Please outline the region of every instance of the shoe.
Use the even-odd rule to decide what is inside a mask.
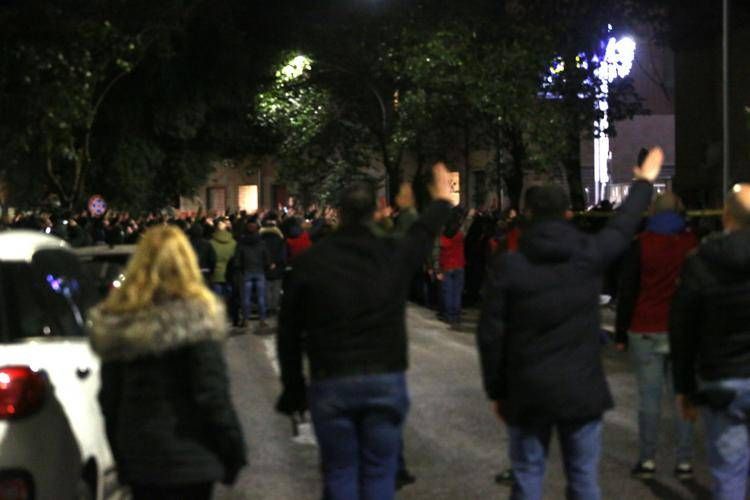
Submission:
[[[396,483],[396,490],[399,490],[406,486],[416,483],[416,478],[414,475],[410,474],[408,470],[401,470],[397,472]]]
[[[677,479],[681,481],[687,481],[693,479],[693,470],[692,465],[688,462],[682,462],[678,463],[675,469],[674,474]]]
[[[646,460],[637,463],[631,471],[631,477],[639,479],[650,479],[654,477],[656,472],[656,463],[652,460]]]
[[[495,475],[495,482],[502,485],[511,486],[515,483],[515,477],[512,469],[510,467],[499,474]]]
[[[271,329],[269,327],[268,323],[264,321],[260,321],[255,332],[257,336],[264,336],[269,335],[273,333]]]

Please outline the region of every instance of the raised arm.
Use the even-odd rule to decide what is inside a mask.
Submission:
[[[643,216],[651,201],[653,192],[652,183],[659,177],[664,157],[663,151],[658,146],[651,150],[641,166],[634,168],[635,181],[631,187],[628,197],[620,208],[618,212],[600,232],[594,236],[595,241],[599,251],[600,263],[605,268],[628,248]]]
[[[440,230],[448,219],[452,206],[451,195],[450,176],[447,169],[443,163],[438,163],[433,168],[433,178],[429,190],[433,201],[407,232],[401,244],[406,256],[406,261],[409,271],[415,271],[430,255],[435,240]]]

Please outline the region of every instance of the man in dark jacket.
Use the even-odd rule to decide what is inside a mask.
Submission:
[[[286,268],[287,256],[287,247],[284,236],[277,224],[277,215],[273,212],[266,216],[263,222],[263,226],[259,232],[268,251],[271,264],[266,272],[267,290],[267,302],[268,310],[274,313],[278,311],[281,293],[282,283],[282,279]]]
[[[259,233],[259,228],[256,222],[248,222],[245,232],[238,242],[235,252],[235,262],[240,278],[240,289],[243,312],[243,319],[241,324],[243,328],[249,319],[252,311],[252,300],[254,291],[257,300],[260,324],[261,329],[266,327],[266,279],[265,272],[271,265],[268,251],[264,242]]]
[[[726,235],[706,241],[685,263],[679,286],[672,303],[669,331],[677,404],[686,420],[696,419],[695,403],[706,404],[704,412],[709,463],[713,479],[713,497],[722,500],[745,500],[750,458],[750,439],[748,433],[750,418],[750,184],[739,184],[734,187],[727,200],[723,217]]]
[[[302,411],[306,408],[306,384],[303,372],[303,344],[309,360],[312,381],[309,390],[310,410],[321,452],[324,481],[324,497],[329,500],[368,498],[394,499],[398,452],[400,447],[402,426],[409,404],[406,386],[407,350],[405,311],[409,284],[414,273],[429,254],[436,236],[450,213],[450,177],[444,165],[435,166],[431,193],[435,200],[402,239],[378,238],[370,228],[376,208],[374,189],[364,184],[344,191],[340,206],[343,227],[296,258],[284,287],[278,339],[278,350],[283,388],[277,407],[283,413]]]
[[[496,413],[509,424],[512,466],[515,477],[512,498],[541,499],[546,457],[552,428],[557,428],[568,476],[568,498],[599,499],[598,472],[602,414],[613,406],[601,359],[599,300],[603,274],[609,264],[627,249],[652,196],[652,183],[660,172],[664,153],[656,147],[641,167],[634,169],[637,181],[633,185],[628,199],[604,229],[595,235],[584,235],[564,219],[568,204],[567,196],[560,186],[540,186],[527,200],[527,210],[532,222],[522,236],[519,252],[501,254],[490,273],[478,333],[484,387]]]
[[[200,223],[196,222],[188,230],[190,242],[197,256],[199,266],[203,275],[204,279],[209,287],[216,265],[216,252],[213,246],[208,240],[204,238],[204,228]]]

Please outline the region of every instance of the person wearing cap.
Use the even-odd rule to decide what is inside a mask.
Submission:
[[[617,349],[630,351],[638,387],[639,458],[630,475],[639,479],[650,479],[656,474],[656,455],[661,417],[662,395],[665,390],[671,395],[671,364],[668,335],[668,321],[670,305],[685,258],[698,245],[698,239],[688,228],[682,213],[684,209],[680,198],[668,191],[653,202],[645,231],[638,236],[622,263],[617,307],[616,334]],[[693,426],[676,415],[676,459],[675,476],[682,481],[692,478]]]
[[[725,233],[719,237],[708,239],[686,260],[671,309],[669,333],[677,405],[686,420],[695,420],[697,415],[696,405],[702,405],[706,431],[709,465],[713,482],[713,498],[719,500],[742,500],[746,498],[750,456],[750,295],[750,184],[737,184],[727,196],[723,216]]]

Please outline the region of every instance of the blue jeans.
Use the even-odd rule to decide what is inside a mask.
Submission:
[[[266,304],[266,278],[264,273],[248,273],[243,276],[242,297],[243,316],[245,321],[249,321],[252,311],[252,303],[253,292],[254,290],[257,298],[259,317],[261,321],[265,321],[267,315]]]
[[[442,296],[444,311],[447,320],[451,322],[456,322],[460,320],[462,305],[462,296],[464,285],[464,269],[449,270],[443,274],[442,291]]]
[[[598,480],[598,467],[601,450],[601,434],[602,426],[601,419],[585,422],[559,422],[555,424],[531,426],[509,426],[511,462],[515,479],[511,494],[511,500],[541,500],[543,496],[543,482],[552,428],[556,427],[562,452],[567,481],[566,498],[578,500],[599,500],[601,496]]]
[[[641,334],[629,333],[629,348],[637,380],[639,399],[638,413],[639,435],[639,461],[654,460],[656,456],[662,407],[662,395],[667,392],[667,401],[671,403],[675,400],[672,379],[672,365],[669,353],[669,341],[667,333]],[[676,442],[676,456],[677,464],[691,462],[693,455],[693,424],[682,419],[675,411]]]
[[[705,422],[709,464],[713,482],[713,499],[718,500],[742,500],[746,499],[748,474],[750,465],[750,379],[728,379],[719,381],[701,383],[701,389],[717,388],[734,390],[737,394],[727,408],[720,410],[705,408],[703,414]]]
[[[395,498],[395,481],[402,436],[402,426],[408,410],[409,404],[405,375],[401,373],[358,376],[314,381],[310,384],[309,395],[310,412],[320,450],[324,484],[324,499],[329,500],[389,500]]]

